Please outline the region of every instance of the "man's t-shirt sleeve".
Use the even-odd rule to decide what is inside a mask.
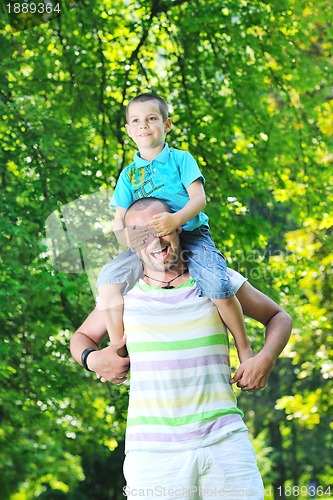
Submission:
[[[235,293],[237,293],[237,292],[240,288],[247,280],[247,278],[243,277],[241,274],[234,270],[228,267],[227,269],[227,273],[229,277],[230,281]]]

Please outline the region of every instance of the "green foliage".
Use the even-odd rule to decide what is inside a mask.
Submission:
[[[174,127],[167,141],[173,146],[191,150],[206,177],[207,207],[215,240],[228,257],[230,265],[245,274],[255,286],[267,293],[293,315],[295,329],[283,358],[277,363],[267,389],[258,394],[240,395],[240,403],[258,446],[259,459],[267,484],[306,482],[313,473],[321,483],[327,482],[332,466],[329,451],[332,444],[332,382],[332,165],[333,107],[332,92],[332,5],[328,0],[300,1],[197,0],[136,1],[106,0],[101,3],[82,0],[65,15],[26,31],[14,33],[3,15],[1,19],[0,128],[1,151],[0,174],[1,194],[0,323],[3,342],[0,346],[0,465],[0,489],[3,498],[23,499],[61,495],[84,498],[82,486],[91,480],[92,471],[112,460],[118,465],[122,455],[113,451],[124,436],[127,388],[100,384],[71,360],[68,347],[70,333],[80,324],[94,304],[86,275],[60,273],[52,268],[46,257],[44,222],[51,213],[84,194],[90,194],[114,186],[120,170],[132,159],[133,147],[124,131],[124,105],[137,93],[149,90],[163,95],[171,105]],[[89,498],[121,497],[101,475],[97,485],[89,484]],[[249,320],[248,331],[257,350],[262,343],[263,330]]]

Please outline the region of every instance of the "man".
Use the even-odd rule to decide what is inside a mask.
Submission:
[[[263,500],[263,486],[241,412],[237,407],[230,380],[229,349],[226,331],[214,306],[208,298],[200,297],[194,281],[190,278],[179,242],[179,229],[161,239],[151,234],[139,251],[143,266],[143,277],[124,297],[124,322],[128,349],[131,362],[131,386],[126,435],[126,455],[124,470],[127,483],[126,494],[131,497],[140,495],[155,498],[209,499],[213,496],[226,499]],[[288,340],[291,329],[291,318],[278,305],[256,290],[237,273],[232,273],[231,279],[244,313],[267,325],[265,343],[260,352],[240,365],[232,381],[245,392],[265,387],[271,369]],[[119,358],[116,352],[126,341],[97,350],[106,333],[102,312],[94,310],[70,340],[73,358],[103,379],[119,383],[125,379],[130,359]],[[161,200],[149,198],[138,200],[128,210],[125,217],[125,227],[147,226],[155,214],[169,210]]]

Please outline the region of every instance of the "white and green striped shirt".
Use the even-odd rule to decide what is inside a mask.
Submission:
[[[126,437],[126,451],[135,450],[149,450],[153,451],[194,449],[200,446],[206,446],[219,440],[228,433],[238,429],[247,429],[242,419],[243,413],[236,407],[236,399],[230,382],[229,346],[226,330],[215,307],[209,299],[200,297],[194,281],[190,278],[186,283],[175,289],[163,289],[151,286],[141,280],[124,297],[125,304],[124,321],[128,349],[131,361],[130,386],[130,393]]]

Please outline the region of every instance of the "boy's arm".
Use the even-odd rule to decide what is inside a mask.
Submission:
[[[292,320],[289,314],[268,297],[256,289],[246,281],[235,294],[242,307],[244,314],[262,323],[266,328],[265,341],[264,345],[258,354],[242,363],[237,370],[232,380],[240,388],[244,391],[251,391],[264,388],[268,380],[269,375],[277,359],[288,342],[291,332],[292,324]]]
[[[182,209],[175,213],[169,213],[165,212],[153,216],[153,221],[149,224],[156,232],[158,236],[162,237],[173,232],[173,231],[182,226],[189,220],[201,212],[206,207],[206,198],[204,188],[201,180],[198,179],[188,186],[187,191],[189,195],[189,200]]]
[[[124,230],[124,226],[123,222],[126,211],[126,209],[122,207],[117,206],[115,216],[113,223],[113,230],[116,236],[119,243],[127,246],[126,236],[125,235]]]
[[[73,357],[81,366],[81,356],[83,351],[88,348],[96,349],[96,352],[91,352],[87,358],[87,365],[90,370],[96,373],[102,381],[111,381],[118,384],[123,382],[126,378],[126,374],[129,368],[129,358],[125,358],[118,356],[117,352],[119,348],[125,345],[125,337],[120,342],[108,346],[102,349],[98,350],[99,346],[107,335],[103,313],[95,308],[72,336],[70,342],[70,349]]]

